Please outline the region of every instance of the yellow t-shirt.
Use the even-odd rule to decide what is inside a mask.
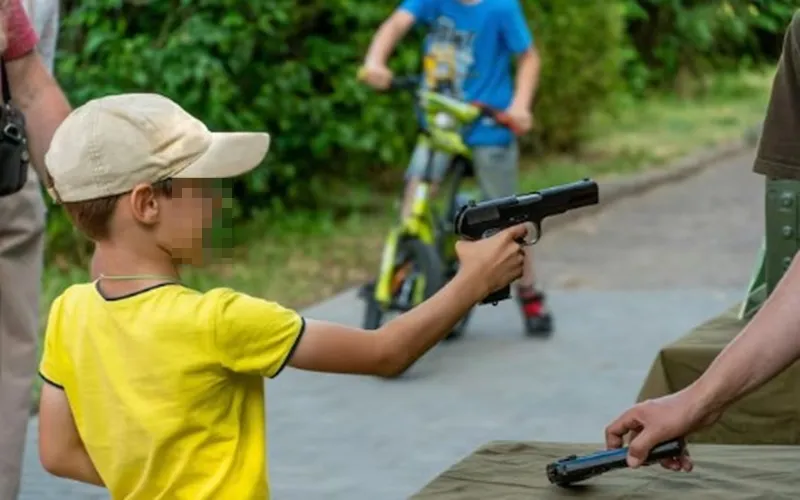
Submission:
[[[71,286],[52,303],[40,372],[45,381],[65,390],[80,434],[94,465],[115,500],[191,499],[242,500],[269,498],[263,377],[275,377],[286,364],[306,325],[301,315],[277,304],[223,288],[201,293],[176,284],[161,285],[122,298],[105,299],[92,283]]]

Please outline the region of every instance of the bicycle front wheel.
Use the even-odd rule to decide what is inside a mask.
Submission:
[[[436,248],[414,237],[406,237],[399,240],[395,253],[395,261],[390,282],[391,304],[383,307],[372,299],[368,305],[365,316],[364,326],[368,329],[377,329],[384,321],[385,312],[395,311],[402,312],[407,311],[415,307],[432,296],[443,286],[445,278],[443,264]]]

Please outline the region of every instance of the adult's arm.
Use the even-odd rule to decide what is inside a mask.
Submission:
[[[18,59],[8,62],[7,67],[12,99],[25,116],[32,164],[43,181],[47,181],[44,158],[56,129],[71,111],[70,105],[57,83],[47,70],[38,54],[33,51]]]
[[[800,296],[800,257],[795,256],[793,263],[769,298],[741,333],[724,349],[702,377],[695,382],[694,389],[702,405],[716,411],[756,389],[782,371],[800,357],[800,308],[797,303]],[[764,123],[764,129],[757,153],[754,170],[769,177],[800,179],[800,119],[796,113],[800,102],[800,11],[794,17],[785,34],[781,58],[776,73]]]
[[[800,309],[797,302],[800,297],[800,256],[795,256],[789,269],[765,303],[739,335],[719,354],[706,371],[695,383],[693,389],[704,413],[718,412],[758,388],[784,370],[800,357]]]
[[[51,74],[54,72],[54,66],[58,37],[60,18],[60,7],[59,2],[50,0],[24,0],[23,5],[30,21],[38,35],[39,39],[37,47],[43,61]]]
[[[714,421],[728,406],[760,387],[785,369],[800,357],[800,310],[797,306],[797,299],[800,295],[800,256],[796,256],[780,283],[749,323],[739,334],[717,357],[703,374],[691,385],[676,393],[639,403],[623,413],[608,425],[605,432],[607,447],[614,448],[622,447],[626,434],[635,433],[629,444],[628,463],[631,467],[640,467],[651,449],[660,442],[684,436]],[[668,460],[662,464],[674,470],[692,470],[691,460],[687,455],[678,460]]]
[[[676,393],[639,403],[623,413],[606,427],[606,444],[612,448],[622,446],[624,437],[632,431],[635,435],[629,443],[628,462],[631,466],[641,465],[650,450],[659,442],[683,436],[713,422],[730,405],[763,385],[800,358],[800,308],[797,303],[800,296],[800,254],[797,254],[776,288],[743,330],[716,358],[705,372],[691,385]],[[778,64],[754,166],[755,172],[774,178],[800,180],[800,119],[796,110],[800,105],[800,12],[797,12],[786,33],[781,57]],[[665,466],[674,469],[691,470],[691,459],[684,457],[679,461],[666,461]]]
[[[71,111],[70,105],[55,79],[51,76],[39,55],[35,50],[38,38],[19,0],[10,0],[7,6],[7,34],[8,44],[3,56],[5,60],[12,100],[25,115],[32,163],[41,179],[47,183],[49,178],[46,174],[44,158],[55,130]]]

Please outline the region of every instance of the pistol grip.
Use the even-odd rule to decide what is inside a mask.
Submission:
[[[510,296],[510,285],[509,285],[490,294],[482,300],[481,304],[491,304],[495,305],[499,302],[508,299]]]

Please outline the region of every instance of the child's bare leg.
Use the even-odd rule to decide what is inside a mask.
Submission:
[[[518,160],[518,150],[515,142],[507,146],[484,146],[474,149],[474,156],[475,168],[484,194],[488,199],[517,194]],[[552,318],[545,305],[545,295],[537,285],[532,246],[525,246],[526,257],[523,275],[516,285],[516,295],[521,307],[526,330],[530,334],[546,334],[552,330]]]
[[[518,283],[519,286],[529,288],[534,288],[535,284],[535,277],[533,257],[533,248],[527,245],[524,250],[526,258],[525,258],[523,275],[520,279]]]

